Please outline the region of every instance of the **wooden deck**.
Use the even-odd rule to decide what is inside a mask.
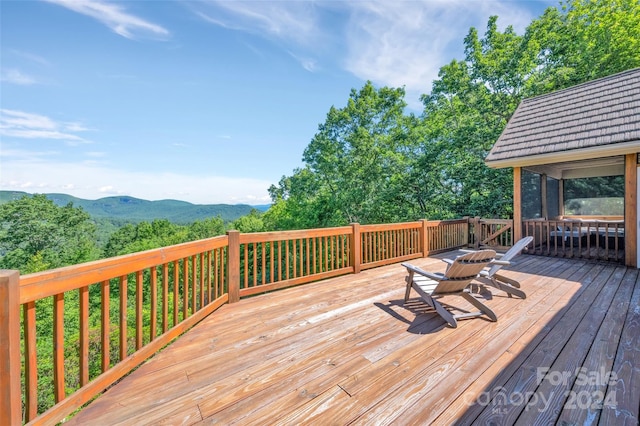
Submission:
[[[500,319],[495,323],[478,318],[460,322],[457,329],[449,328],[442,319],[416,300],[403,304],[405,269],[396,264],[255,297],[222,307],[73,417],[70,424],[338,424],[452,424],[637,424],[640,401],[640,288],[638,270],[615,265],[590,263],[585,261],[523,255],[504,274],[521,281],[528,299],[509,298],[496,289],[481,292]],[[411,261],[426,270],[443,271],[446,265],[435,257]],[[458,306],[465,308],[456,297],[451,299]]]

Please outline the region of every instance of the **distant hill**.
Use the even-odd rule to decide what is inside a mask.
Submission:
[[[72,202],[74,206],[81,207],[95,219],[119,219],[129,222],[151,221],[155,219],[166,219],[174,223],[183,224],[211,217],[220,217],[225,221],[232,221],[242,216],[249,214],[253,208],[263,211],[267,210],[269,205],[252,206],[244,204],[231,205],[227,204],[198,205],[183,201],[172,200],[149,201],[127,196],[118,196],[102,198],[97,200],[88,200],[75,197],[65,194],[44,194],[60,207]],[[18,191],[0,191],[0,204],[32,194]]]

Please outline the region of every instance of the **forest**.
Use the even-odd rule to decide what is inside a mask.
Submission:
[[[640,66],[640,3],[636,0],[573,0],[549,8],[520,34],[493,15],[483,32],[471,27],[464,40],[465,56],[443,65],[429,92],[422,96],[423,111],[419,114],[407,113],[404,88],[377,87],[369,81],[358,89],[353,88],[343,107],[332,106],[302,155],[304,166],[294,170],[268,189],[273,204],[264,214],[256,210],[232,222],[212,217],[185,224],[176,224],[164,219],[126,224],[98,242],[95,220],[84,210],[70,203],[60,208],[43,195],[21,198],[0,206],[0,267],[19,270],[23,274],[219,235],[231,228],[244,232],[314,228],[345,225],[355,221],[364,224],[477,216],[488,218],[512,218],[512,172],[508,169],[491,169],[484,165],[484,159],[522,99],[540,95]],[[38,302],[38,337],[47,337],[50,332],[51,302],[47,300]],[[50,381],[51,367],[45,357],[39,357],[40,380]],[[52,395],[46,393],[45,383],[38,403],[44,408],[52,405]],[[69,327],[73,329],[73,300],[67,300],[65,318],[69,315]],[[50,350],[51,339],[42,339],[42,354]],[[71,341],[68,350],[78,347]]]

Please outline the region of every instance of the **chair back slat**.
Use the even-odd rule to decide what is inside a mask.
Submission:
[[[504,261],[509,261],[522,252],[533,240],[533,236],[529,236],[521,239],[512,246],[500,259]],[[490,277],[494,275],[503,265],[495,264],[488,271],[488,276]]]
[[[497,257],[495,250],[480,250],[482,251],[471,252],[457,257],[448,267],[445,273],[446,279],[440,282],[434,290],[433,294],[455,293],[463,290],[480,272],[484,268]]]

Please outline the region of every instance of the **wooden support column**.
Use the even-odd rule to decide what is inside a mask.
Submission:
[[[21,381],[20,324],[19,279],[19,271],[11,270],[0,270],[0,425],[22,425]]]
[[[468,216],[464,216],[463,218],[466,222],[466,226],[464,227],[463,234],[463,241],[465,241],[465,245],[466,247],[470,247],[471,246],[470,241],[470,222],[471,218]]]
[[[227,273],[228,281],[228,289],[229,303],[234,303],[240,301],[240,232],[235,230],[227,231],[228,241],[228,269]]]
[[[513,172],[513,221],[514,219],[513,228],[513,238],[514,242],[519,241],[522,237],[522,214],[521,191],[521,183],[522,169],[519,167],[514,167]]]
[[[428,244],[429,244],[427,233],[427,222],[429,222],[425,219],[421,219],[420,241],[420,250],[422,251],[423,257],[427,257],[427,254],[429,250]]]
[[[361,249],[362,245],[361,240],[361,236],[360,227],[359,223],[351,223],[352,229],[351,247],[350,248],[351,259],[350,260],[353,267],[353,273],[356,274],[360,273],[361,267],[361,255],[362,257]]]
[[[541,200],[541,217],[545,219],[545,220],[549,220],[548,208],[547,195],[548,197],[547,186],[547,174],[540,174]]]
[[[625,222],[625,265],[632,267],[637,267],[637,233],[638,227],[637,204],[637,166],[638,168],[637,153],[625,155],[625,202],[624,206]]]
[[[565,215],[564,202],[564,179],[560,179],[558,182],[558,188],[559,192],[558,196],[559,200],[558,199],[559,205],[559,213],[560,217]]]

